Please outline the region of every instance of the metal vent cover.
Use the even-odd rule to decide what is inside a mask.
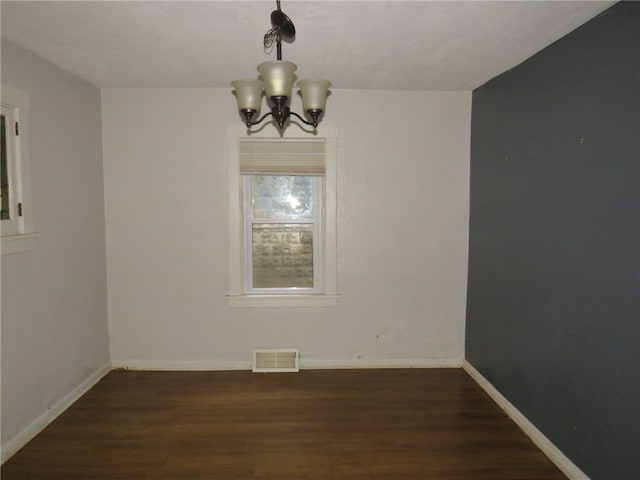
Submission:
[[[299,353],[298,349],[262,349],[260,350],[253,350],[253,362],[252,371],[261,373],[278,372],[299,372]]]

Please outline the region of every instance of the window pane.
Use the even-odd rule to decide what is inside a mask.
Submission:
[[[1,136],[0,140],[1,148],[1,208],[0,219],[5,220],[10,219],[9,198],[9,178],[8,169],[7,136],[6,127],[7,123],[6,118],[3,114],[1,117]]]
[[[313,203],[312,176],[267,176],[253,175],[252,180],[252,194],[253,218],[272,220],[283,219],[307,219],[312,217],[313,211]]]
[[[252,229],[253,278],[253,288],[313,288],[313,225],[307,224],[253,224]]]

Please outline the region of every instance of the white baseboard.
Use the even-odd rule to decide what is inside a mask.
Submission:
[[[107,364],[99,368],[91,374],[80,384],[56,402],[49,408],[41,414],[23,429],[3,444],[1,450],[1,464],[5,462],[39,433],[76,401],[96,384],[107,374],[111,371],[111,365]]]
[[[300,357],[300,369],[364,369],[387,368],[460,368],[463,363],[463,358],[431,359],[387,359],[375,360],[355,359],[351,360],[339,359],[307,359]],[[112,367],[116,369],[162,371],[245,370],[251,370],[252,364],[249,354],[247,361],[220,361],[216,360],[206,361],[168,361],[146,360],[132,360],[112,361]]]
[[[530,421],[512,404],[477,370],[468,362],[468,361],[464,360],[463,368],[509,416],[531,439],[538,448],[571,480],[589,480],[589,477],[583,472],[558,448]]]
[[[151,360],[141,360],[137,359],[112,361],[112,368],[116,369],[151,371],[205,371],[209,370],[213,371],[220,370],[251,370],[252,364],[251,352],[248,352],[246,361],[222,361],[214,360],[192,361]]]
[[[348,360],[340,359],[336,360],[328,359],[306,359],[301,356],[300,361],[300,369],[373,369],[396,368],[461,368],[464,359],[460,358],[432,359],[352,359]]]

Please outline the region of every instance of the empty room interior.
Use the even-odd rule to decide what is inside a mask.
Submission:
[[[1,1],[2,162],[1,315],[1,476],[8,479],[108,478],[297,479],[640,479],[640,22],[640,2],[343,1]]]

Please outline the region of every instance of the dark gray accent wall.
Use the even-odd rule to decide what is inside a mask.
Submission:
[[[465,358],[592,479],[640,479],[640,3],[622,2],[524,62],[474,91],[472,108],[470,248]]]

